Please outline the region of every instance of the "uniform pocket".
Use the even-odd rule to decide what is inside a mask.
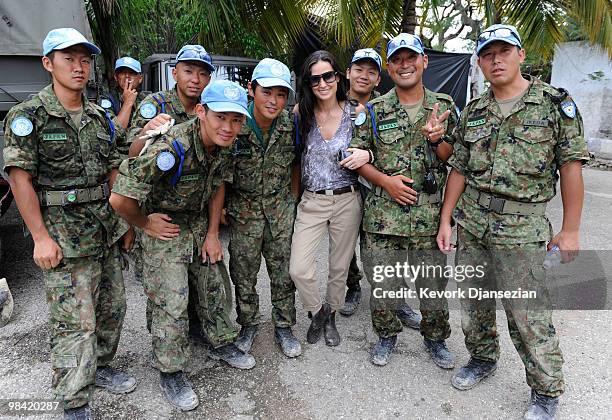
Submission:
[[[97,145],[98,151],[103,157],[108,158],[110,154],[111,149],[110,136],[109,134],[102,132],[98,132],[96,138],[97,136]]]
[[[479,172],[487,170],[490,166],[491,160],[490,154],[491,138],[491,126],[485,126],[487,127],[471,128],[465,131],[464,140],[468,144],[470,156],[468,167],[471,171]]]
[[[403,137],[404,137],[404,133],[401,130],[397,129],[391,129],[393,130],[388,130],[380,131],[379,133],[379,137],[381,142],[387,144],[392,144],[396,142]]]
[[[525,174],[535,175],[545,173],[550,167],[554,158],[553,130],[548,127],[527,127],[523,126],[515,129],[513,136],[515,141],[512,156],[514,163],[517,172]]]

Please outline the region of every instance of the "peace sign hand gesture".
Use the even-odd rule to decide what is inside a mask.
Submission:
[[[445,128],[444,123],[450,114],[451,110],[447,110],[439,116],[437,115],[439,110],[439,103],[435,103],[431,114],[427,124],[423,126],[421,130],[423,134],[431,143],[435,143],[439,141],[441,137],[445,134]]]

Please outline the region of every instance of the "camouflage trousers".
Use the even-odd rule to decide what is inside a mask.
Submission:
[[[105,366],[111,361],[116,353],[126,309],[125,291],[122,273],[122,259],[116,243],[100,255],[75,258],[64,258],[56,268],[43,271],[47,301],[49,305],[51,334],[51,358],[53,370],[52,387],[57,398],[63,400],[65,408],[73,408],[81,406],[91,401],[95,382],[95,374],[97,367]]]
[[[552,322],[552,311],[546,289],[542,290],[545,275],[542,266],[545,250],[545,242],[538,242],[502,245],[488,242],[486,233],[484,239],[480,239],[458,226],[458,248],[456,256],[456,265],[485,265],[494,268],[488,269],[483,279],[472,278],[465,284],[457,284],[462,288],[487,288],[494,281],[497,289],[510,290],[520,287],[524,290],[538,290],[538,301],[533,303],[525,299],[501,299],[506,315],[511,339],[525,367],[526,377],[528,385],[542,395],[559,396],[564,392],[564,380],[562,370],[563,358],[559,345],[559,340]],[[476,300],[467,298],[461,299],[462,327],[465,337],[465,345],[473,358],[497,362],[500,352],[496,322],[495,299]]]
[[[446,266],[446,256],[437,250],[436,238],[431,236],[417,237],[405,237],[362,232],[361,250],[362,248],[364,270],[372,289],[372,293],[370,297],[370,305],[373,328],[380,337],[385,338],[394,336],[402,331],[402,324],[397,315],[397,309],[406,304],[404,299],[380,299],[378,294],[374,295],[376,288],[395,291],[407,287],[406,278],[394,278],[386,280],[387,284],[375,281],[373,277],[376,266],[394,266],[398,263],[402,264],[406,262],[413,265],[426,264]],[[428,339],[435,341],[441,341],[447,339],[450,335],[448,303],[445,298],[434,298],[426,297],[419,300],[422,317],[420,328],[421,334]],[[446,289],[448,279],[442,276],[419,276],[414,281],[416,291],[426,288],[435,291],[442,291]]]
[[[187,366],[190,354],[188,331],[189,326],[188,309],[190,286],[199,292],[196,307],[206,339],[214,348],[233,342],[237,336],[237,332],[230,319],[231,305],[231,284],[225,263],[221,261],[215,264],[202,264],[200,258],[200,247],[194,243],[193,249],[192,262],[185,262],[175,256],[167,258],[162,254],[150,255],[145,247],[144,253],[145,257],[143,275],[144,289],[149,301],[147,306],[151,311],[151,324],[152,344],[156,368],[163,372],[169,373],[181,371]],[[192,239],[192,234],[186,236]]]
[[[288,220],[286,228],[276,237],[272,235],[269,223],[266,220],[263,232],[259,229],[253,229],[253,224],[240,224],[232,217],[230,227],[230,241],[229,245],[230,261],[229,265],[231,278],[234,284],[236,297],[237,323],[243,326],[258,325],[260,316],[259,311],[259,297],[256,290],[257,278],[263,254],[270,279],[270,283],[272,307],[272,321],[276,327],[290,327],[296,324],[295,292],[296,288],[289,274],[289,266],[293,220]]]

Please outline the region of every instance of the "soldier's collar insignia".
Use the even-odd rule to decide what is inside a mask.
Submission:
[[[357,116],[355,120],[355,125],[359,126],[363,124],[366,120],[366,116],[365,112],[361,111]]]
[[[27,118],[22,116],[19,116],[13,120],[10,126],[13,133],[14,134],[21,137],[26,136],[32,133],[33,129],[33,125],[31,121]]]
[[[153,103],[148,102],[143,104],[142,105],[140,109],[140,114],[143,118],[148,119],[155,117],[157,113],[157,109]]]
[[[173,154],[167,151],[163,151],[157,156],[156,163],[157,167],[162,171],[165,172],[171,169],[175,164],[176,160]]]
[[[562,111],[567,117],[572,119],[575,118],[576,114],[576,106],[573,100],[569,99],[562,102],[561,101],[560,107]]]

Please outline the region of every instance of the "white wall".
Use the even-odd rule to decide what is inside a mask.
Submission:
[[[589,150],[599,156],[612,158],[612,62],[600,47],[591,45],[586,42],[570,42],[561,44],[556,47],[552,68],[551,84],[556,87],[561,87],[568,90],[578,107],[584,121],[585,137],[589,145]]]

